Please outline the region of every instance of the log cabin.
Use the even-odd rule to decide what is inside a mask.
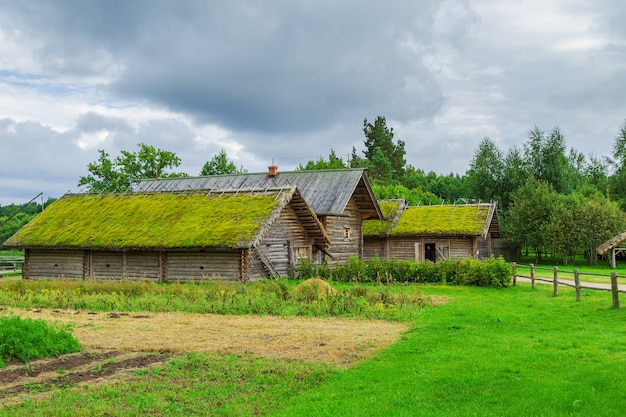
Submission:
[[[435,262],[447,259],[485,258],[493,255],[492,239],[500,237],[500,228],[495,204],[434,205],[430,206],[407,207],[405,200],[388,200],[379,202],[383,216],[383,220],[369,220],[364,223],[364,258],[369,259],[374,257],[403,259],[428,260]]]
[[[289,275],[291,266],[302,257],[311,257],[314,251],[326,251],[331,242],[325,229],[296,186],[212,191],[206,190],[155,192],[138,192],[119,194],[67,194],[52,204],[4,243],[6,248],[21,248],[25,250],[23,279],[61,278],[66,279],[118,279],[166,281],[215,279],[245,282],[272,276]]]
[[[271,165],[266,173],[250,173],[227,175],[218,175],[188,178],[171,178],[149,179],[141,181],[135,189],[136,192],[177,192],[191,190],[214,190],[261,189],[272,187],[296,186],[322,224],[331,243],[327,248],[319,247],[311,253],[311,260],[316,263],[327,262],[331,264],[344,261],[350,256],[363,256],[363,221],[371,219],[382,220],[382,214],[364,169],[319,170],[309,171],[293,171],[279,172],[277,166]]]

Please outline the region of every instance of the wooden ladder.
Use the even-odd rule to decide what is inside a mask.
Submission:
[[[270,260],[265,253],[265,252],[258,247],[255,247],[257,256],[262,262],[266,269],[267,269],[269,273],[271,278],[278,278],[281,276],[280,275],[273,265]]]

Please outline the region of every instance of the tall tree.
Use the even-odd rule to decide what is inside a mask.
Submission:
[[[589,265],[594,265],[597,263],[597,257],[596,248],[601,244],[616,235],[623,232],[626,225],[624,215],[617,202],[612,202],[601,196],[595,195],[585,200],[582,204],[579,211],[576,215],[577,219],[577,228],[579,239],[579,244],[582,249]]]
[[[166,177],[187,176],[183,173],[170,172],[171,169],[180,166],[181,160],[175,153],[156,148],[144,143],[138,144],[139,150],[135,152],[121,150],[121,155],[112,160],[109,154],[103,150],[99,150],[99,156],[98,161],[88,164],[89,175],[80,177],[78,186],[87,186],[88,191],[97,193],[104,192],[121,192],[129,190],[143,179]]]
[[[551,220],[551,210],[554,206],[557,195],[551,185],[543,181],[538,181],[534,177],[530,177],[512,196],[512,202],[509,207],[506,218],[505,231],[508,238],[521,246],[533,249],[536,255],[536,262],[540,263],[546,244],[546,238],[545,231]]]
[[[399,181],[403,176],[406,163],[405,156],[406,154],[404,141],[398,140],[394,144],[394,135],[393,128],[387,127],[386,120],[384,116],[378,116],[375,120],[373,124],[364,119],[363,129],[366,138],[364,143],[366,148],[363,152],[365,158],[371,163],[377,153],[376,149],[379,149],[383,157],[387,159],[391,168],[391,179]],[[381,161],[377,161],[377,165],[381,166]]]
[[[519,148],[513,147],[508,150],[504,160],[503,177],[500,187],[501,196],[499,201],[502,212],[505,213],[510,205],[513,193],[527,181],[529,174],[524,162],[524,158],[522,153]]]
[[[611,194],[616,200],[620,201],[622,208],[626,208],[626,120],[620,127],[619,131],[614,143],[612,157],[608,160],[612,171],[609,181],[611,189]]]
[[[573,189],[571,181],[572,175],[572,168],[566,152],[565,138],[557,126],[546,136],[544,131],[535,126],[529,133],[528,139],[524,146],[525,164],[530,174],[540,181],[545,181],[552,185],[557,192],[562,193],[570,193]]]
[[[246,170],[242,168],[238,169],[232,161],[228,157],[224,149],[221,149],[219,153],[213,156],[211,160],[208,161],[204,164],[200,174],[201,176],[230,174],[245,173]]]
[[[480,143],[478,148],[475,152],[473,158],[470,163],[470,167],[466,174],[468,186],[472,193],[472,196],[484,201],[501,200],[501,186],[504,172],[503,153],[491,139],[485,137]]]

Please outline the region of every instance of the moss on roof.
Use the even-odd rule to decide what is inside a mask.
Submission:
[[[384,236],[388,235],[393,225],[393,221],[400,207],[400,202],[396,200],[391,201],[379,201],[379,206],[383,215],[383,220],[367,220],[363,221],[363,232],[364,236]]]
[[[435,206],[410,207],[403,212],[396,226],[391,232],[391,236],[418,235],[482,235],[488,226],[487,222],[491,209],[492,205],[443,205]]]
[[[243,247],[253,238],[278,205],[276,193],[259,195],[239,194],[208,195],[204,194],[191,194],[153,193],[149,194],[136,194],[68,195],[55,202],[5,242],[5,246],[20,247],[114,248],[191,248],[214,247]]]

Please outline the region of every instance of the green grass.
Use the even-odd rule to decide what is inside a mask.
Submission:
[[[265,280],[245,285],[237,283],[222,283],[210,281],[199,283],[157,283],[141,281],[82,281],[44,280],[38,281],[21,280],[0,282],[0,305],[18,308],[48,308],[98,311],[215,313],[236,315],[245,314],[287,316],[330,317],[355,317],[401,321],[407,321],[420,315],[423,307],[429,302],[418,290],[399,292],[390,287],[367,285],[349,285],[339,286],[337,282],[330,283],[340,291],[333,297],[300,300],[294,293],[294,287],[300,282],[292,280]]]
[[[18,405],[10,406],[0,410],[0,416],[58,416],[193,416],[251,416],[266,415],[277,409],[290,397],[307,389],[311,389],[337,371],[330,365],[280,361],[245,357],[192,354],[166,362],[162,367],[137,372],[132,380],[74,390],[59,391],[49,400],[27,400]]]
[[[448,303],[425,309],[412,320],[412,329],[395,344],[370,359],[347,370],[306,363],[262,360],[247,357],[193,355],[171,362],[159,369],[140,373],[131,380],[103,386],[59,391],[50,399],[32,400],[0,410],[0,416],[77,415],[104,415],[129,416],[147,415],[336,416],[621,416],[626,408],[626,312],[611,308],[611,295],[601,291],[583,290],[582,301],[576,303],[573,289],[565,288],[554,298],[550,286],[539,286],[534,291],[528,283],[515,287],[501,289],[455,286],[393,286],[389,291],[449,297]]]
[[[34,359],[79,351],[81,347],[80,343],[72,335],[71,327],[54,325],[41,320],[34,320],[29,318],[23,319],[17,316],[0,316],[0,368],[4,367],[5,363],[14,359],[19,359],[25,362]]]
[[[577,302],[570,292],[556,298],[552,297],[549,289],[539,288],[534,291],[528,285],[502,290],[462,287],[430,287],[426,293],[450,296],[450,302],[444,306],[428,309],[399,343],[368,361],[328,381],[320,387],[291,399],[275,416],[483,416],[622,416],[626,405],[624,369],[626,364],[626,317],[622,311],[610,309],[610,297],[600,292],[586,292],[582,302]]]

